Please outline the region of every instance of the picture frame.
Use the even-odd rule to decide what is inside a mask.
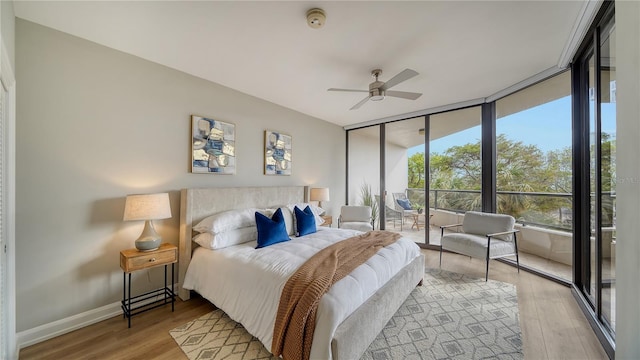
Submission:
[[[292,171],[292,136],[281,132],[269,130],[265,130],[264,165],[264,175],[291,175]]]
[[[217,174],[230,175],[235,174],[236,170],[235,141],[235,124],[196,115],[191,115],[192,140],[191,157],[191,173],[198,173]]]

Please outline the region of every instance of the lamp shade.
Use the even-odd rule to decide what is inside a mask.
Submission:
[[[310,191],[310,201],[330,201],[329,188],[311,188]]]
[[[123,219],[125,221],[146,220],[165,219],[171,217],[171,211],[168,193],[157,193],[155,194],[129,195],[126,197],[124,214]]]

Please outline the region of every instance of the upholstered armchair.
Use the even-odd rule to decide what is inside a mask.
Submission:
[[[487,213],[469,211],[466,212],[462,223],[450,225],[441,226],[440,267],[442,263],[442,251],[446,250],[472,257],[486,260],[486,267],[485,282],[488,278],[489,260],[509,256],[515,255],[517,264],[518,271],[519,273],[519,261],[517,245],[517,234],[519,230],[514,229],[515,221],[513,217],[508,215]],[[445,229],[462,226],[462,232],[449,233],[445,234]]]
[[[338,218],[338,228],[350,229],[364,231],[364,232],[373,230],[372,208],[368,206],[341,206],[341,212]]]

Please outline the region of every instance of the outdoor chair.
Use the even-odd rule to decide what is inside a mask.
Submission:
[[[341,212],[338,218],[338,228],[358,230],[364,232],[373,230],[372,208],[368,206],[341,206]]]
[[[519,230],[514,229],[515,221],[513,217],[508,215],[487,213],[468,211],[465,215],[462,224],[457,224],[441,226],[440,267],[442,264],[442,251],[446,250],[472,257],[486,260],[486,268],[485,281],[488,281],[489,260],[514,255],[516,256],[517,267],[519,273],[519,261],[517,245],[517,234]],[[462,226],[462,232],[444,234],[445,229],[447,229]]]
[[[378,205],[378,209],[383,209],[384,207],[386,221],[392,220],[394,229],[396,225],[396,221],[400,221],[400,230],[403,231],[403,213],[390,207],[386,203],[382,204],[380,200],[380,196],[375,194],[376,201]]]
[[[402,220],[404,224],[404,218],[409,218],[413,221],[413,217],[416,212],[412,207],[412,205],[404,192],[400,192],[398,193],[392,193],[393,198],[394,200],[394,204],[395,210],[399,211],[402,215]]]

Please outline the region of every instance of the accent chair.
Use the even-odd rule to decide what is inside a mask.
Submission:
[[[340,215],[338,218],[338,228],[350,229],[362,231],[364,232],[373,230],[372,208],[368,206],[342,206]]]
[[[514,229],[515,219],[510,215],[487,213],[469,211],[466,212],[462,223],[450,225],[441,226],[440,267],[442,264],[442,251],[446,250],[472,257],[486,260],[486,268],[485,281],[488,281],[489,260],[509,256],[515,255],[517,264],[518,271],[519,273],[519,261],[517,245],[517,234],[519,230]],[[444,233],[445,229],[448,229],[462,226],[462,232]]]

